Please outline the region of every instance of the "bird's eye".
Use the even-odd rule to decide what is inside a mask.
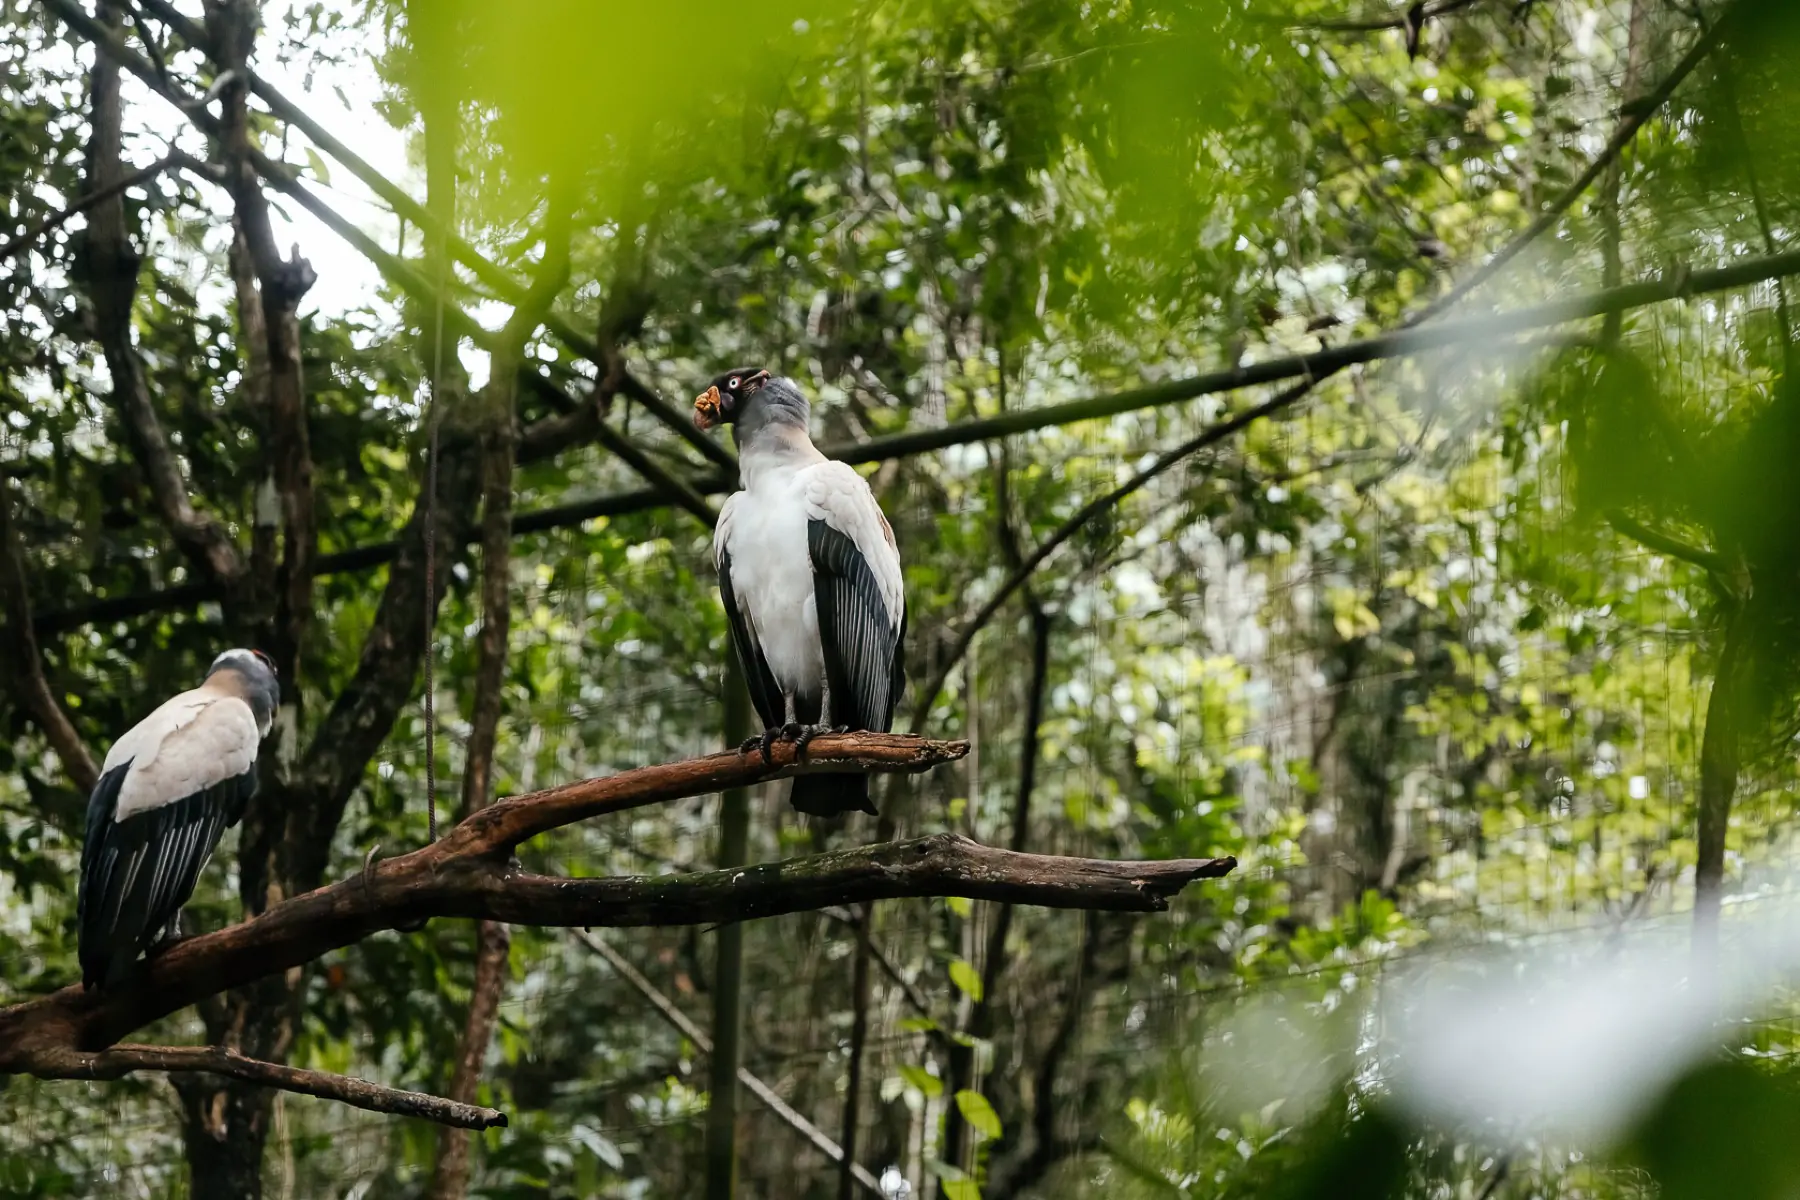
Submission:
[[[734,377],[729,380],[728,386],[733,390],[739,389],[740,384],[740,378]]]

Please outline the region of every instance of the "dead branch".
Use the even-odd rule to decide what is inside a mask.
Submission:
[[[187,1047],[122,1044],[100,1052],[75,1052],[67,1056],[61,1072],[47,1078],[113,1080],[137,1071],[216,1074],[281,1090],[337,1101],[370,1111],[420,1118],[460,1128],[480,1130],[507,1126],[507,1116],[498,1110],[460,1103],[423,1093],[407,1091],[351,1077],[261,1061],[222,1047]]]
[[[508,864],[514,847],[531,836],[593,816],[813,771],[922,771],[967,754],[967,743],[862,733],[820,737],[800,763],[790,745],[777,744],[772,763],[732,752],[643,768],[500,801],[472,815],[431,846],[375,865],[367,872],[274,905],[250,921],[176,943],[139,966],[128,986],[87,992],[75,986],[0,1010],[0,1072],[67,1078],[70,1052],[100,1050],[138,1027],[225,990],[296,967],[378,932],[440,916],[559,926],[709,925],[895,897],[954,896],[1075,909],[1152,913],[1194,879],[1223,876],[1235,867],[1235,859],[1120,862],[1011,853],[946,833],[765,865],[678,876],[571,879],[529,875]]]
[[[45,677],[30,608],[25,560],[12,513],[12,501],[7,484],[0,480],[0,617],[5,618],[4,638],[0,640],[0,663],[5,665],[25,711],[44,734],[71,781],[83,792],[91,792],[100,775],[93,757]]]

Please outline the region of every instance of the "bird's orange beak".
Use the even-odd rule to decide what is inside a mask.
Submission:
[[[696,397],[694,404],[694,423],[699,430],[709,430],[719,424],[722,418],[721,407],[721,396],[717,386],[712,386],[704,393]]]

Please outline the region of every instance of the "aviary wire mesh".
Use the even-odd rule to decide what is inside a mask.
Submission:
[[[973,1086],[994,1085],[1022,1150],[1050,1140],[1036,1181],[1010,1156],[1012,1195],[1106,1196],[1089,1153],[1123,1127],[1132,1084],[1250,995],[1372,985],[1394,962],[1498,939],[1548,938],[1635,921],[1680,921],[1691,896],[1695,774],[1710,660],[1682,565],[1595,529],[1575,508],[1562,425],[1514,406],[1548,351],[1528,346],[1382,364],[1326,384],[1300,411],[1165,476],[1063,550],[1031,588],[1056,623],[1027,849],[1072,855],[1206,854],[1213,834],[1235,827],[1253,848],[1232,877],[1198,885],[1166,915],[1134,920],[1021,910]],[[510,793],[717,748],[721,679],[705,532],[670,510],[520,540],[513,641],[552,688],[509,693],[500,790]],[[529,1159],[630,1158],[655,1195],[691,1195],[705,1101],[704,1060],[588,949],[558,931],[520,931],[488,1078],[514,1126],[483,1138],[477,1180],[525,1184]],[[920,1196],[949,1099],[928,1085],[946,1066],[939,1030],[961,1028],[973,1001],[949,982],[948,961],[982,962],[993,906],[904,900],[878,905],[859,1159],[879,1175],[891,1165]],[[746,933],[746,1066],[835,1139],[840,1131],[856,937],[839,913],[759,921]],[[184,1171],[174,1091],[149,1079],[101,1086],[16,1080],[0,1097],[0,1146],[46,1166],[36,1194],[177,1195]],[[1030,633],[1017,601],[982,634],[937,715],[977,745],[962,767],[896,782],[881,803],[901,806],[909,831],[952,828],[1004,844],[1016,791]],[[385,1195],[418,1186],[432,1159],[431,1130],[291,1095],[278,1106],[266,1168],[274,1196]],[[914,606],[953,628],[1006,574],[995,525],[1032,515],[994,512],[965,481],[990,458],[959,452],[901,464],[882,492],[904,553],[953,527],[991,552]],[[703,869],[714,851],[714,800],[654,807],[556,832],[525,850],[532,867],[573,876]],[[1223,406],[1213,401],[1013,440],[1007,451],[1026,506],[1032,469],[1096,496],[1158,450],[1198,432]],[[1724,328],[1774,306],[1771,288],[1634,313],[1626,342],[1659,357],[1691,397],[1744,386]],[[1734,252],[1716,236],[1740,214],[1628,191],[1627,279],[1671,258],[1698,268]],[[1787,755],[1761,761],[1741,786],[1733,823],[1735,870],[1789,861],[1797,780]],[[693,929],[600,931],[704,1028],[710,1003],[711,937]],[[1482,303],[1518,304],[1595,285],[1600,223],[1577,211],[1563,236],[1493,286]],[[340,835],[340,875],[367,850],[357,805],[401,806],[423,840],[417,712],[402,721]],[[1566,43],[1571,80],[1595,115],[1614,110],[1621,70],[1593,47],[1623,44],[1619,26],[1532,20],[1508,35]],[[833,1172],[794,1132],[746,1096],[740,1101],[746,1173],[817,1186]],[[1267,939],[1244,923],[1249,891],[1303,923],[1339,931],[1320,959],[1259,970],[1239,950]],[[751,856],[769,860],[814,846],[775,784],[755,791]],[[443,1065],[416,1040],[329,1066],[430,1089]],[[1599,608],[1558,591],[1559,565],[1579,557],[1634,599]],[[451,804],[460,784],[459,698],[443,694],[442,792]],[[1370,131],[1358,156],[1377,206],[1384,164],[1417,151]],[[949,408],[994,397],[991,361],[948,381]],[[455,605],[438,625],[440,662],[471,638],[477,618]],[[1782,1017],[1744,1034],[1763,1053],[1792,1053],[1794,1022]],[[1573,1164],[1549,1148],[1512,1168],[1553,1186]],[[687,651],[700,624],[715,624],[714,659],[696,665]],[[1321,524],[1297,496],[1326,488],[1340,517]],[[370,970],[373,950],[328,955],[322,970]],[[1508,734],[1506,713],[1529,708],[1543,741]],[[1146,807],[1176,832],[1146,846]],[[912,688],[940,647],[913,648]],[[419,1024],[454,1027],[462,997]],[[873,826],[851,824],[831,844],[860,841]],[[673,576],[691,603],[662,608]],[[1034,936],[1054,926],[1083,928],[1078,939]],[[427,936],[468,941],[442,921]]]

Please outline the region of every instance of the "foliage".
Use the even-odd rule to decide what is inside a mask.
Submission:
[[[1394,964],[1688,910],[1710,685],[1739,612],[1749,612],[1747,753],[1725,844],[1730,877],[1747,890],[1786,855],[1794,794],[1793,415],[1786,294],[1763,284],[1557,334],[1368,365],[1320,384],[1304,404],[1195,458],[1082,529],[978,637],[928,721],[976,743],[963,767],[876,792],[897,832],[950,828],[1004,845],[1022,803],[1026,849],[1123,857],[1238,856],[1239,871],[1149,920],[1019,909],[993,959],[994,906],[952,901],[878,907],[859,1160],[944,1197],[1477,1194],[1504,1161],[1516,1187],[1594,1195],[1776,1195],[1792,1178],[1783,1040],[1765,1028],[1733,1035],[1768,1062],[1706,1066],[1646,1109],[1619,1147],[1498,1146],[1400,1113],[1354,1030]],[[820,442],[838,445],[1193,375],[1391,329],[1505,245],[1592,160],[1622,105],[1636,24],[1645,91],[1726,9],[1642,1],[1445,5],[1410,39],[1399,7],[1294,3],[473,5],[412,3],[268,6],[254,64],[341,137],[380,121],[385,171],[422,197],[426,110],[455,107],[459,232],[522,280],[536,261],[553,184],[574,197],[573,273],[554,314],[607,339],[661,396],[682,398],[721,364],[757,361],[803,380]],[[0,484],[18,516],[48,678],[95,751],[199,671],[232,629],[216,597],[90,622],[83,606],[201,582],[157,515],[98,354],[80,218],[15,255],[0,276]],[[705,530],[679,509],[656,507],[517,536],[496,790],[508,794],[716,747],[727,649]],[[518,930],[481,1094],[514,1120],[478,1141],[473,1195],[684,1196],[700,1177],[705,1058],[595,956],[557,930]],[[1566,218],[1471,303],[1508,306],[1630,279],[1784,251],[1796,218],[1787,6],[1761,3]],[[924,685],[985,597],[1082,505],[1243,400],[1212,397],[884,462],[871,474],[906,560],[911,685]],[[142,266],[131,331],[189,490],[246,547],[254,539],[265,463],[231,277],[231,204],[214,185],[173,170],[125,194]],[[394,539],[421,494],[435,312],[389,281],[352,302],[303,306],[300,341],[324,556]],[[457,1054],[476,955],[472,930],[444,923],[326,955],[301,981],[292,1062],[441,1090]],[[0,1092],[0,1193],[183,1192],[182,1104],[160,1080],[97,1086],[14,1080]],[[69,981],[81,807],[22,700],[0,688],[0,1003]],[[857,937],[840,913],[765,921],[746,930],[746,1067],[836,1138],[847,1078]],[[418,683],[329,837],[327,878],[425,839],[425,755],[453,808],[474,697],[477,561],[461,556],[433,636],[441,727],[428,746]],[[83,193],[89,49],[36,6],[0,6],[0,191],[8,239]],[[285,1097],[260,1169],[281,1195],[419,1195],[438,1151],[432,1130]],[[640,810],[526,845],[532,868],[581,875],[704,867],[715,850],[712,803]],[[392,566],[325,572],[296,681],[306,734],[352,682]],[[684,479],[703,464],[574,348],[543,330],[525,358]],[[835,1172],[775,1117],[743,1100],[745,1194],[835,1195]],[[586,441],[518,468],[520,513],[645,486],[622,459]],[[710,931],[634,930],[611,941],[697,1019],[713,995]],[[876,826],[806,827],[772,787],[753,799],[755,860],[872,838]],[[1250,1061],[1260,1097],[1218,1075],[1214,1054],[1260,1020],[1320,1041],[1317,1058]],[[298,132],[259,114],[258,139],[348,213],[361,185]],[[209,142],[140,88],[130,93],[126,158],[142,165],[173,143],[206,159]],[[1053,623],[1034,790],[1020,796],[1033,606]],[[188,919],[210,929],[243,913],[235,841],[209,869]],[[198,93],[210,67],[150,17],[126,37]],[[497,325],[493,289],[461,266],[446,273],[448,300]],[[418,229],[368,218],[381,243],[435,278]],[[328,231],[281,223],[325,273],[352,269]],[[334,103],[374,62],[380,103]],[[525,388],[520,428],[567,413]],[[144,1039],[195,1041],[200,1022],[177,1016]],[[491,360],[463,347],[478,385]]]

